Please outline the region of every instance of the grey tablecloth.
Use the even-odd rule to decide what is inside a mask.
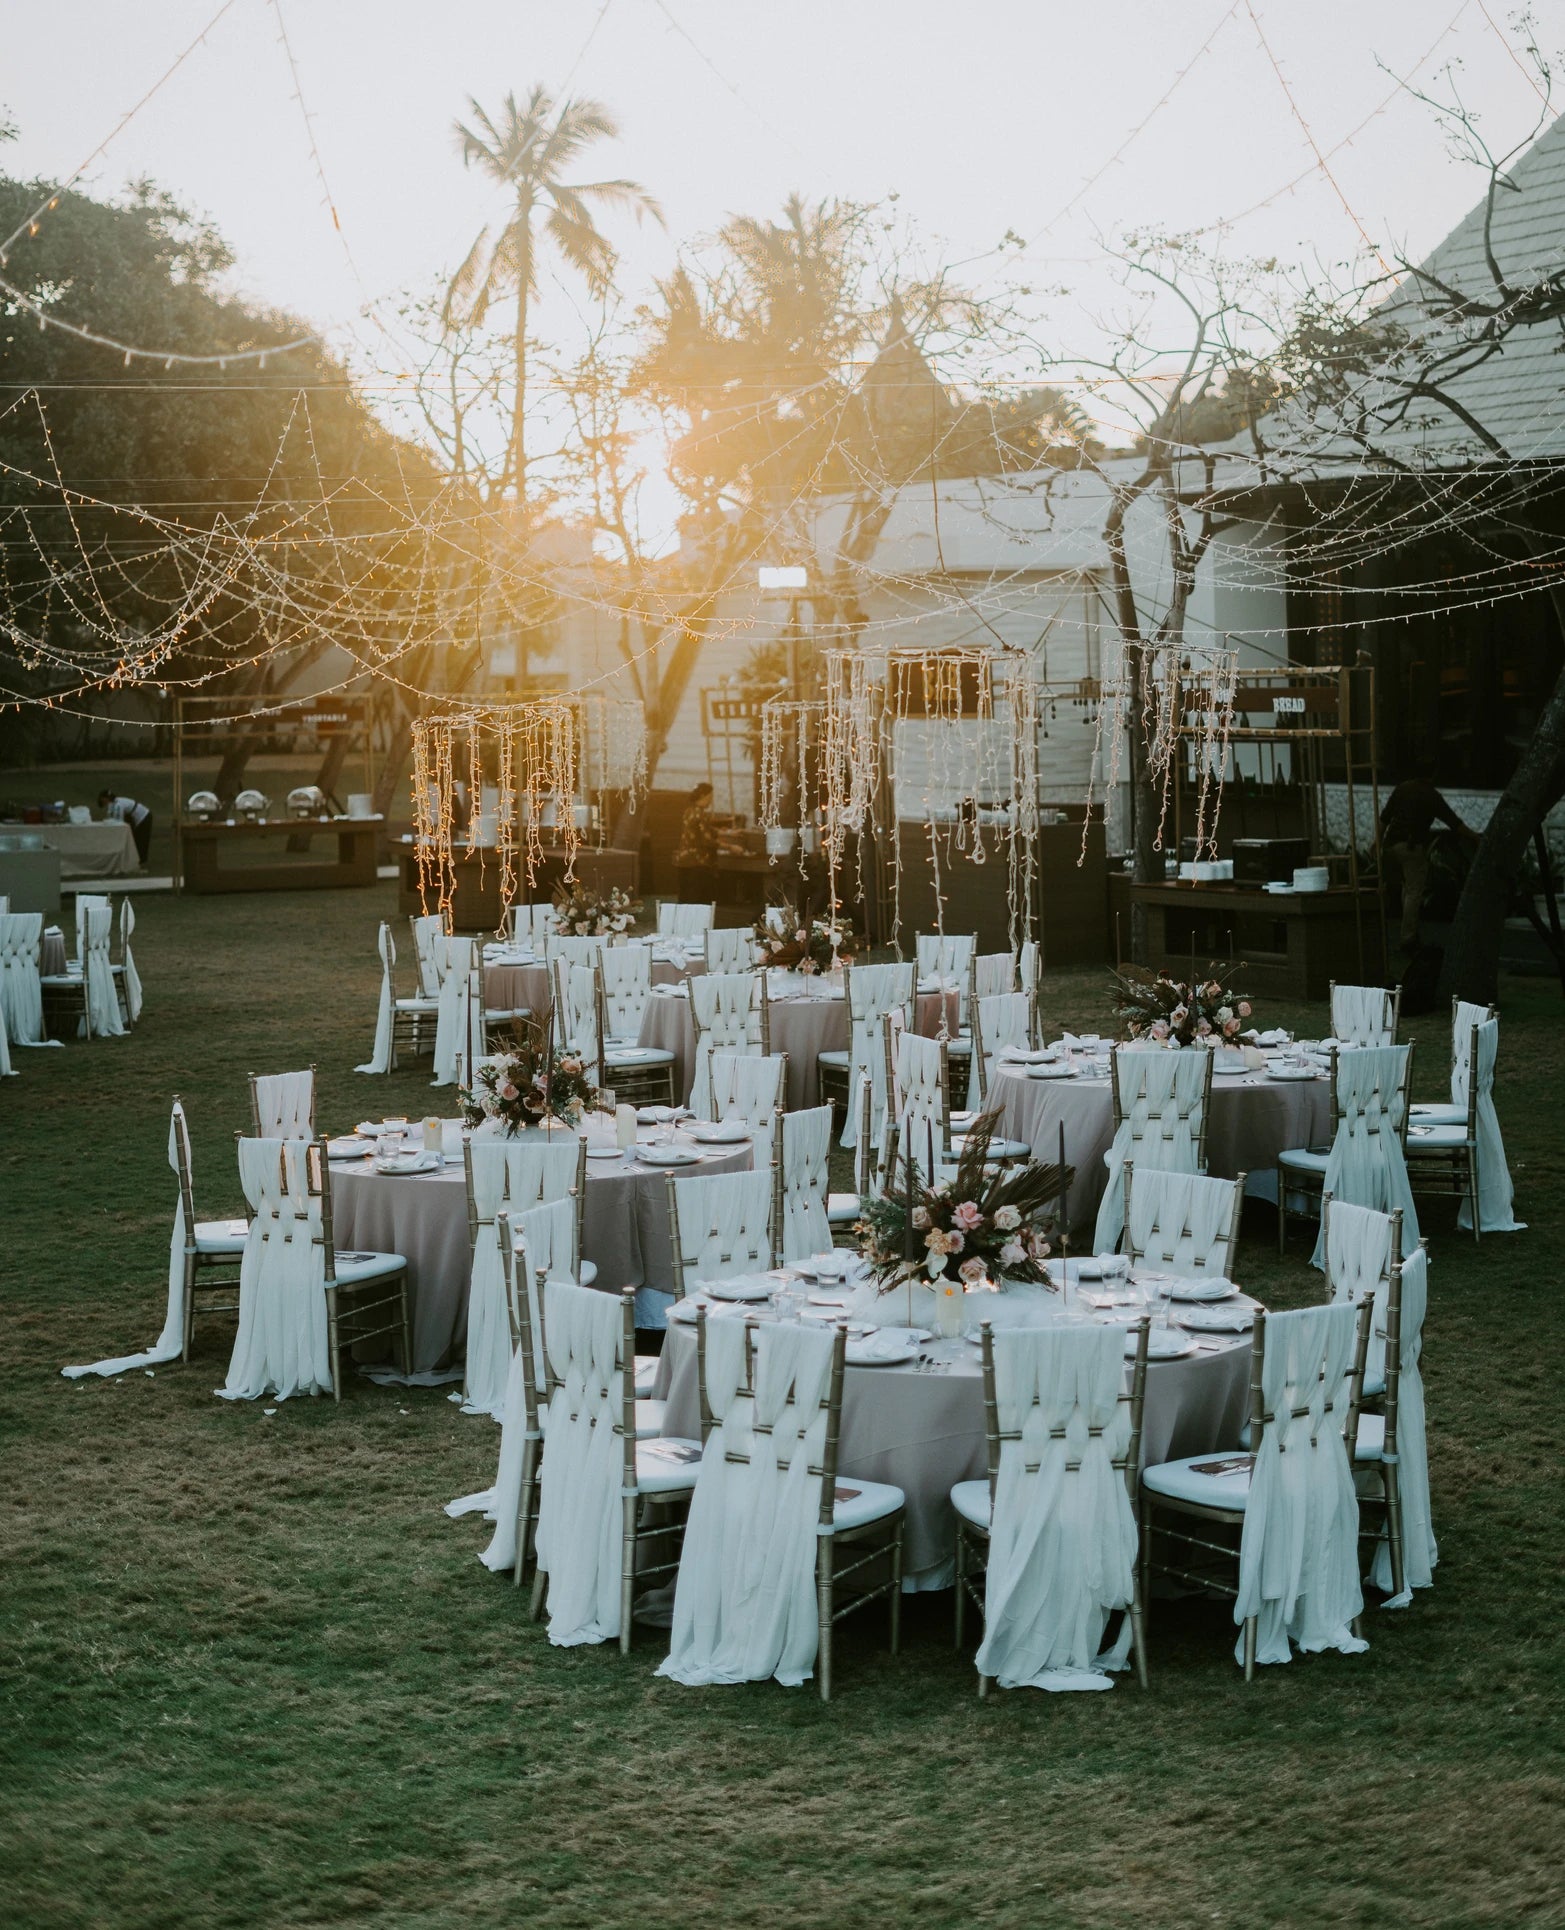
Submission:
[[[112,877],[137,873],[141,867],[130,825],[119,820],[85,824],[60,823],[28,828],[40,830],[46,845],[60,852],[62,878]]]
[[[789,1055],[786,1110],[795,1111],[818,1104],[817,1057],[821,1051],[849,1049],[849,1025],[845,998],[796,996],[769,1000],[769,1042],[772,1053]],[[638,1043],[675,1053],[675,1087],[688,1104],[694,1068],[694,1030],[687,997],[655,996],[648,1001]],[[927,1037],[937,1035],[943,1015],[954,1032],[956,1017],[954,995],[920,994],[916,1003],[915,1028]]]
[[[548,970],[543,964],[525,965],[486,963],[484,981],[485,1006],[491,1012],[526,1008],[539,1020],[546,1019],[551,1003],[551,996]],[[665,960],[653,959],[651,969],[652,984],[680,984],[686,976],[705,968],[698,962],[686,968]]]
[[[907,1497],[903,1586],[913,1591],[948,1586],[953,1573],[955,1518],[948,1495],[956,1482],[984,1476],[987,1468],[981,1371],[975,1350],[963,1341],[935,1343],[925,1351],[952,1362],[949,1372],[934,1375],[907,1367],[846,1368],[838,1469],[844,1477],[888,1482],[902,1488]],[[1217,1349],[1148,1366],[1141,1459],[1144,1465],[1236,1445],[1245,1417],[1251,1348],[1248,1334],[1210,1342]],[[656,1390],[668,1402],[663,1431],[672,1436],[700,1438],[699,1393],[694,1326],[673,1321],[668,1328]]]
[[[1035,1079],[1000,1066],[991,1095],[1002,1104],[1002,1132],[1029,1143],[1040,1161],[1058,1158],[1059,1130],[1063,1123],[1066,1160],[1076,1169],[1067,1204],[1072,1230],[1092,1226],[1107,1181],[1103,1160],[1113,1138],[1112,1098],[1108,1078]],[[1220,1178],[1271,1170],[1282,1150],[1326,1142],[1330,1129],[1330,1088],[1327,1079],[1283,1083],[1258,1072],[1237,1078],[1214,1078],[1207,1148],[1207,1171]]]
[[[454,1165],[435,1175],[400,1177],[378,1175],[364,1162],[333,1164],[334,1236],[338,1250],[364,1249],[400,1253],[407,1261],[415,1370],[460,1362],[465,1344],[470,1262],[463,1167]],[[642,1164],[589,1160],[582,1255],[598,1267],[597,1287],[616,1292],[627,1286],[673,1292],[672,1254],[667,1203],[667,1170]],[[708,1173],[748,1170],[753,1163],[750,1144],[703,1155],[702,1164],[677,1171]]]

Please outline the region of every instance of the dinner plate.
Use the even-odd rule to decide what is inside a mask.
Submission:
[[[1281,1082],[1296,1082],[1313,1081],[1318,1075],[1312,1067],[1288,1067],[1268,1065],[1266,1069],[1267,1078]]]
[[[1220,1275],[1174,1280],[1167,1289],[1170,1300],[1185,1303],[1208,1303],[1231,1298],[1238,1291],[1233,1283]]]
[[[1105,1265],[1116,1266],[1121,1256],[1079,1256],[1063,1261],[1052,1259],[1046,1262],[1046,1273],[1051,1283],[1057,1286],[1068,1276],[1071,1282],[1088,1281],[1101,1281],[1105,1276]]]
[[[1197,1344],[1193,1336],[1175,1329],[1150,1328],[1148,1332],[1148,1361],[1170,1360],[1187,1356],[1196,1351]],[[1125,1337],[1124,1352],[1127,1357],[1135,1357],[1138,1337],[1134,1331],[1128,1331]]]
[[[686,1166],[700,1163],[702,1155],[692,1149],[676,1146],[654,1145],[637,1145],[637,1156],[647,1164],[656,1167]]]
[[[622,1149],[617,1146],[588,1146],[586,1155],[589,1160],[598,1160],[602,1161],[619,1160],[623,1158]]]
[[[850,1304],[851,1294],[846,1287],[834,1290],[822,1287],[811,1290],[807,1295],[808,1302],[812,1305],[829,1308],[844,1309]]]
[[[1214,1064],[1213,1069],[1214,1076],[1221,1077],[1243,1077],[1252,1069],[1244,1065]]]
[[[747,1275],[718,1280],[700,1280],[696,1282],[697,1290],[715,1300],[752,1302],[767,1301],[775,1287],[776,1282],[764,1275]]]
[[[413,1122],[405,1117],[377,1122],[373,1121],[359,1122],[355,1129],[356,1135],[377,1139],[381,1134],[400,1130],[406,1135],[413,1129]]]
[[[746,1125],[726,1122],[703,1122],[692,1125],[688,1130],[690,1139],[702,1144],[723,1145],[747,1143],[753,1135]]]
[[[1027,1066],[1054,1063],[1053,1055],[1040,1050],[1021,1050],[1005,1047],[997,1056],[998,1064],[1017,1064]]]
[[[1027,1076],[1034,1079],[1069,1079],[1077,1076],[1077,1069],[1073,1064],[1053,1062],[1031,1064],[1026,1067]]]
[[[1230,1306],[1191,1306],[1181,1310],[1177,1317],[1180,1326],[1197,1333],[1237,1334],[1249,1331],[1254,1325],[1254,1309],[1244,1305]]]
[[[333,1161],[357,1159],[374,1151],[374,1140],[355,1134],[328,1141],[328,1158]]]
[[[398,1155],[387,1159],[377,1159],[375,1163],[377,1172],[391,1176],[405,1176],[440,1170],[444,1164],[441,1154],[420,1151]]]
[[[845,1348],[845,1363],[858,1367],[885,1367],[906,1364],[917,1358],[919,1353],[919,1343],[901,1336],[877,1333],[858,1340],[850,1339]]]
[[[814,1255],[791,1263],[791,1270],[804,1279],[817,1280],[824,1286],[836,1284],[845,1285],[863,1270],[863,1263],[850,1251],[839,1256],[835,1253]]]

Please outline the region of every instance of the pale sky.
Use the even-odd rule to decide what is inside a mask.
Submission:
[[[889,193],[981,286],[1007,229],[1029,239],[1025,279],[1072,288],[1052,309],[1053,335],[1085,345],[1109,298],[1097,238],[1140,223],[1183,230],[1241,215],[1227,246],[1244,254],[1344,261],[1369,237],[1421,250],[1439,239],[1478,196],[1478,177],[1451,159],[1427,110],[1398,93],[1393,75],[1430,83],[1444,61],[1461,59],[1463,91],[1498,148],[1532,125],[1538,100],[1502,36],[1504,0],[974,0],[548,0],[279,0],[341,232],[333,228],[270,0],[232,0],[206,40],[90,167],[84,185],[103,194],[146,172],[217,223],[237,253],[243,291],[293,310],[395,373],[396,353],[356,316],[365,304],[450,270],[498,202],[460,163],[450,126],[472,92],[489,106],[537,81],[600,97],[621,120],[623,140],[596,151],[591,172],[638,177],[664,204],[670,232],[612,223],[632,297],[672,264],[677,244],[713,230],[730,212],[772,214],[789,190],[874,200]],[[0,98],[21,132],[0,158],[7,171],[59,178],[73,171],[218,10],[220,0],[2,0]],[[544,301],[540,331],[563,338],[575,327],[569,301],[556,289]],[[1545,0],[1537,11],[1545,45],[1565,43],[1565,0]],[[1309,130],[1303,128],[1258,36],[1258,22]]]

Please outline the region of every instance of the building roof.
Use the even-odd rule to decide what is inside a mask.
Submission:
[[[1517,325],[1506,335],[1497,353],[1464,368],[1440,385],[1502,445],[1505,457],[1498,457],[1459,415],[1436,400],[1419,399],[1401,412],[1395,379],[1368,385],[1363,396],[1379,414],[1372,433],[1373,445],[1395,459],[1427,470],[1496,462],[1555,461],[1565,458],[1565,342],[1560,311],[1565,307],[1565,116],[1560,116],[1506,172],[1496,192],[1491,238],[1495,260],[1511,290],[1530,290],[1551,283],[1555,297],[1543,319]],[[1431,345],[1477,341],[1483,318],[1455,321],[1439,313],[1441,287],[1491,305],[1499,294],[1485,251],[1486,194],[1376,312],[1375,320],[1401,323]],[[1262,423],[1262,438],[1275,450],[1297,449],[1301,441],[1313,444],[1315,474],[1361,463],[1361,449],[1338,433],[1340,422],[1303,423],[1285,404]]]

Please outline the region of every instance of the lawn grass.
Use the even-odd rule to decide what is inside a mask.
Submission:
[[[440,1507],[492,1478],[497,1432],[433,1391],[352,1386],[343,1404],[216,1402],[230,1331],[207,1323],[193,1365],[71,1384],[57,1369],[149,1343],[161,1323],[173,1186],[164,1158],[169,1094],[187,1100],[202,1213],[237,1208],[231,1134],[246,1123],[246,1072],[317,1063],[323,1124],[349,1124],[373,1102],[424,1109],[428,1065],[376,1083],[347,1069],[370,1051],[375,997],[374,922],[393,902],[383,886],[367,892],[141,901],[136,939],[148,1010],[131,1040],[17,1054],[22,1076],[0,1088],[0,1467],[0,1923],[10,1926],[331,1925],[845,1925],[1515,1925],[1565,1922],[1559,1871],[1561,1182],[1565,1029],[1559,993],[1541,980],[1506,985],[1500,1105],[1527,1234],[1472,1245],[1440,1202],[1426,1216],[1434,1250],[1426,1366],[1439,1565],[1435,1587],[1404,1614],[1369,1613],[1367,1656],[1303,1658],[1244,1687],[1221,1605],[1156,1608],[1150,1695],[975,1697],[971,1658],[950,1649],[948,1595],[913,1601],[900,1660],[885,1655],[880,1623],[846,1626],[833,1704],[770,1684],[697,1693],[652,1679],[661,1639],[644,1632],[632,1653],[552,1650],[515,1591],[474,1559],[489,1531]],[[1269,1212],[1251,1209],[1241,1277],[1273,1305],[1318,1292],[1302,1236],[1280,1267]],[[1045,983],[1051,1022],[1102,1024],[1101,975],[1073,972]],[[1415,1020],[1423,1097],[1443,1080],[1445,1025]],[[1264,1019],[1304,1016],[1268,1001]]]

